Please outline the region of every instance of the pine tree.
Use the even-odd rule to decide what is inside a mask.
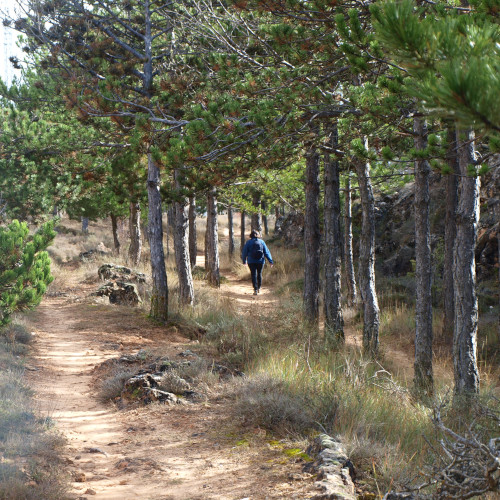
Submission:
[[[47,286],[53,279],[50,273],[50,258],[45,250],[55,236],[52,222],[44,224],[36,234],[30,236],[27,224],[15,220],[8,225],[0,228],[0,252],[2,256],[0,263],[0,325],[6,325],[14,312],[32,308],[39,304]]]

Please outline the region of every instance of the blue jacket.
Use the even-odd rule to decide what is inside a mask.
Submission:
[[[248,264],[257,263],[265,263],[265,257],[273,265],[273,260],[270,252],[264,241],[256,238],[251,238],[253,239],[248,240],[244,246],[241,257],[244,265],[248,262]],[[257,240],[262,243],[264,252],[264,256],[260,259],[255,259],[251,257],[253,244]]]

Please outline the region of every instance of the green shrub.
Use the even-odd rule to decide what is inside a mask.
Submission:
[[[47,286],[53,279],[50,273],[50,260],[45,250],[55,236],[52,223],[47,223],[35,234],[30,236],[27,224],[15,220],[6,227],[0,227],[0,253],[2,257],[0,264],[0,326],[9,323],[11,315],[16,311],[34,307],[39,304]]]

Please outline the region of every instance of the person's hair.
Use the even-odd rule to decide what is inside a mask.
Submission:
[[[250,234],[250,238],[258,238],[260,237],[260,233],[256,230],[252,230]]]

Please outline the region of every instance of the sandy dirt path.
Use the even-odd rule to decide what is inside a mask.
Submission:
[[[57,296],[47,297],[32,316],[32,327],[36,335],[36,355],[33,364],[37,371],[30,372],[31,381],[36,391],[41,412],[51,417],[68,441],[64,457],[71,475],[71,493],[73,498],[110,500],[223,499],[308,498],[316,491],[311,478],[301,473],[302,465],[284,456],[283,451],[270,445],[270,438],[262,429],[251,429],[242,434],[241,427],[234,426],[234,417],[229,415],[223,401],[187,406],[170,406],[155,404],[146,407],[118,410],[113,404],[100,402],[94,388],[97,367],[108,359],[145,348],[159,348],[170,357],[189,347],[189,342],[175,330],[152,325],[140,311],[102,304],[95,304],[87,297],[96,285],[79,285],[78,291],[74,288]],[[224,285],[219,293],[237,302],[242,313],[256,312],[262,307],[271,306],[274,300],[268,288],[260,297],[253,297],[248,283],[236,281],[236,277],[229,275],[230,283]]]

